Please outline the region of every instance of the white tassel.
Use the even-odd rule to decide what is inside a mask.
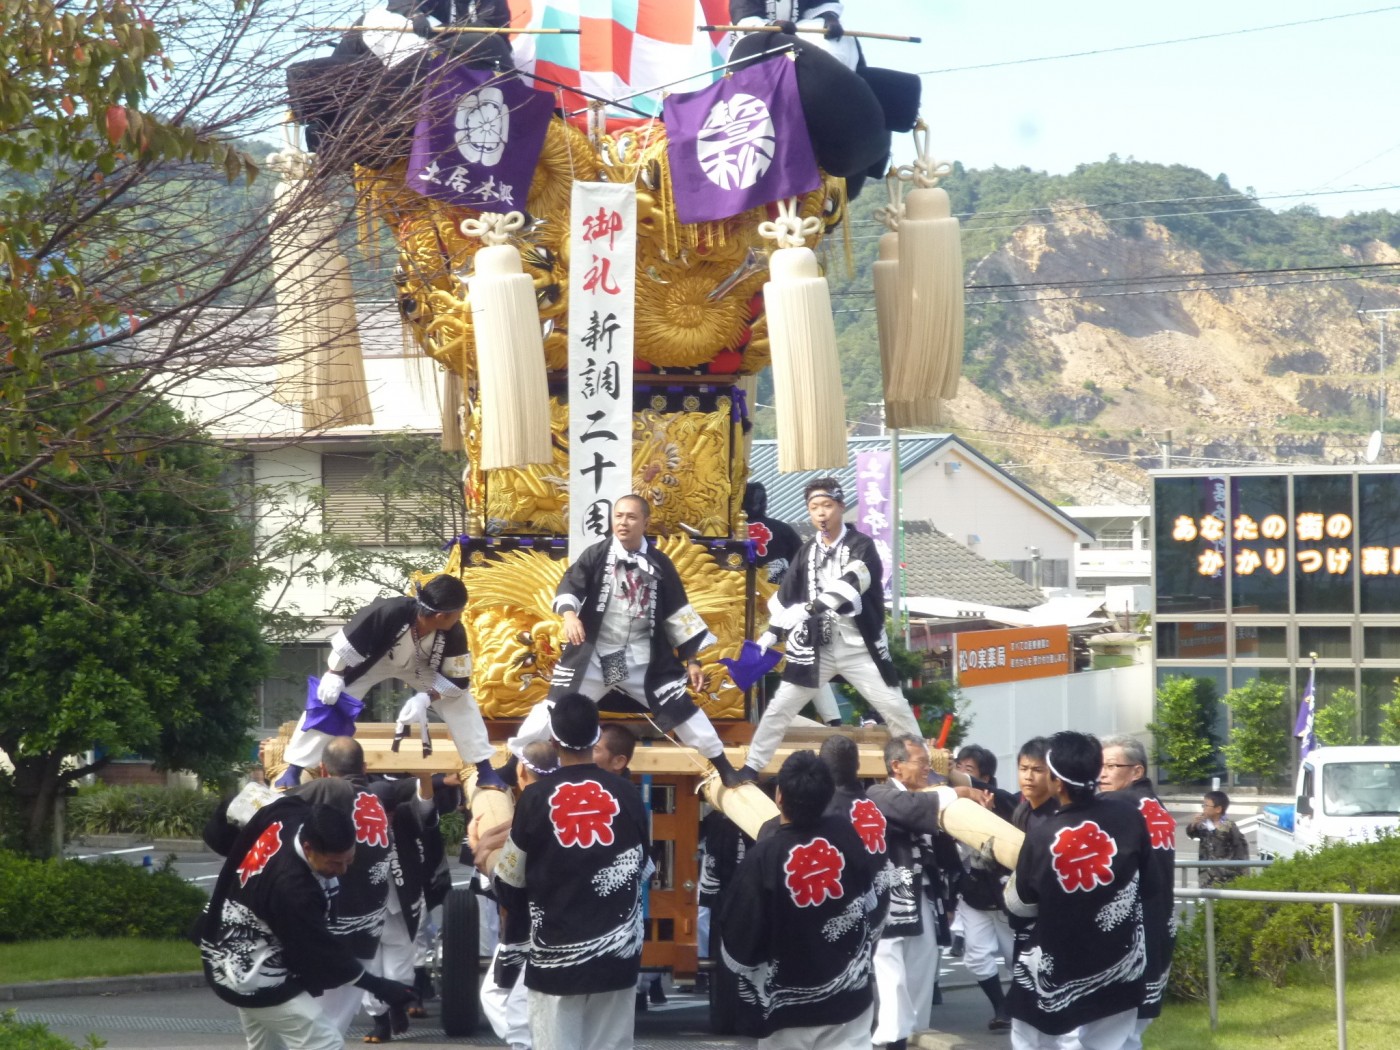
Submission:
[[[517,212],[506,215],[483,214],[480,219],[463,220],[463,234],[479,237],[486,243],[474,256],[474,273],[467,281],[476,346],[479,403],[481,407],[481,468],[487,470],[552,462],[549,395],[540,321],[532,278],[524,273],[518,249],[505,243],[511,231],[523,226],[523,215]]]
[[[777,220],[760,224],[759,233],[778,242],[769,259],[770,280],[764,285],[765,307],[771,346],[777,421],[779,471],[784,472],[845,467],[847,463],[845,408],[829,290],[813,252],[804,245],[805,238],[821,230],[819,218],[800,219],[794,201],[782,201]]]
[[[915,403],[956,396],[963,353],[964,317],[963,275],[959,223],[952,217],[948,194],[935,184],[951,167],[934,161],[928,149],[926,129],[921,123],[915,134],[920,156],[913,166],[900,169],[900,177],[916,185],[904,197],[904,212],[899,224],[899,315],[891,384],[897,400]]]
[[[464,402],[461,377],[455,372],[450,370],[442,370],[441,407],[441,424],[442,428],[441,449],[445,452],[464,452],[463,414]]]
[[[877,211],[876,216],[890,230],[880,238],[878,256],[873,266],[873,275],[877,317],[877,329],[884,384],[884,423],[890,429],[937,426],[941,421],[941,403],[936,397],[914,400],[904,399],[892,382],[899,353],[897,343],[900,334],[899,255],[899,226],[904,213],[902,182],[893,170],[886,180],[890,203]]]
[[[276,297],[278,362],[273,397],[281,403],[302,406],[304,426],[310,430],[373,423],[366,382],[349,266],[334,240],[339,216],[331,204],[308,190],[309,158],[294,146],[269,157],[269,165],[282,176],[274,194],[273,227],[270,238]]]

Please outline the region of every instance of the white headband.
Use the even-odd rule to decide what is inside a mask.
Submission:
[[[1090,783],[1076,781],[1066,777],[1057,770],[1054,765],[1051,757],[1052,751],[1047,748],[1045,758],[1046,764],[1050,772],[1058,779],[1064,783],[1077,787],[1086,788],[1094,785]]]

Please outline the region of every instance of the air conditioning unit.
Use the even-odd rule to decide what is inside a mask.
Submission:
[[[967,546],[971,547],[981,543],[981,537],[977,534],[967,534]]]
[[[949,460],[943,463],[945,475],[951,476],[959,471],[962,466],[962,462]]]

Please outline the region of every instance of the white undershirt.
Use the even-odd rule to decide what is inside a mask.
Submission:
[[[637,560],[636,572],[641,576],[649,593],[649,602],[656,602],[657,580],[646,563],[638,559],[650,549],[644,537],[641,545],[636,552],[628,552],[616,538],[612,542],[612,550],[615,555],[613,587],[599,627],[595,650],[598,656],[610,655],[620,650],[626,650],[629,666],[642,667],[650,661],[650,636],[651,616],[644,610],[632,611],[621,594],[627,578],[627,569],[621,564],[623,560]]]

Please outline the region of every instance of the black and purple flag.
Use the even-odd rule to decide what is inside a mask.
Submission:
[[[671,95],[665,99],[663,117],[669,141],[668,151],[677,217],[685,223],[721,220],[750,209],[816,189],[821,180],[801,108],[794,65],[788,57],[780,55],[743,68],[701,90]]]
[[[523,211],[533,172],[544,142],[553,107],[552,95],[529,88],[515,76],[504,77],[491,71],[447,67],[440,58],[428,75],[406,176],[406,184],[417,192],[456,205],[492,212]]]

